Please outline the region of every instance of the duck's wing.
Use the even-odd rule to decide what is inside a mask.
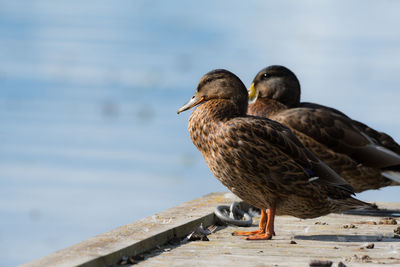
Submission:
[[[236,118],[229,123],[228,135],[232,138],[238,139],[244,144],[238,148],[251,153],[260,158],[266,158],[271,156],[268,152],[264,153],[252,148],[263,146],[272,145],[276,148],[289,159],[300,165],[306,175],[299,176],[297,179],[302,179],[306,182],[323,184],[332,187],[332,192],[339,188],[341,197],[347,197],[351,194],[354,194],[353,188],[342,178],[307,149],[297,138],[289,128],[275,121],[264,118],[250,116],[243,118]],[[278,164],[285,165],[285,161]],[[281,171],[278,167],[277,172]],[[287,168],[283,168],[288,172]]]
[[[352,120],[348,118],[332,112],[323,109],[307,108],[292,108],[279,113],[272,118],[312,138],[336,152],[343,153],[349,156],[359,163],[372,167],[382,168],[400,165],[400,155],[386,148],[375,143],[362,131],[352,124]]]
[[[299,107],[311,108],[316,109],[326,109],[328,111],[335,113],[344,117],[349,118],[347,115],[340,111],[334,108],[318,104],[309,102],[301,102],[299,105]]]
[[[400,145],[389,135],[383,132],[380,132],[374,129],[363,123],[356,120],[351,120],[353,125],[355,126],[370,138],[371,138],[373,142],[390,150],[400,155]],[[342,116],[346,118],[350,118],[346,114],[336,109],[322,105],[314,103],[307,102],[303,102],[298,106],[301,107],[320,109],[324,109]]]
[[[366,134],[371,138],[372,138],[375,143],[388,149],[398,154],[400,154],[400,145],[389,135],[383,132],[376,131],[376,130],[366,125],[365,124],[355,120],[351,120],[355,126]]]

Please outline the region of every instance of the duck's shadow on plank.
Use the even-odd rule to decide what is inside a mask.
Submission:
[[[400,210],[396,209],[353,209],[355,210],[350,210],[339,213],[339,214],[352,215],[367,216],[386,217],[400,217]]]
[[[400,238],[382,237],[378,235],[311,235],[307,236],[303,235],[298,235],[293,238],[300,240],[320,241],[329,242],[381,242],[400,242]]]

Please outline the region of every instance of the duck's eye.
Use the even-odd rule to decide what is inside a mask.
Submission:
[[[271,77],[272,76],[268,73],[264,73],[262,76],[263,79],[267,79]]]

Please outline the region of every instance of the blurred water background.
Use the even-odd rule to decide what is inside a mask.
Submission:
[[[191,111],[176,116],[176,110],[191,97],[201,76],[212,69],[225,68],[235,72],[247,86],[260,69],[272,64],[282,64],[292,69],[301,81],[304,100],[336,107],[351,116],[393,136],[400,141],[400,80],[400,31],[400,1],[228,1],[156,1],[152,0],[122,1],[82,1],[28,0],[12,1],[0,0],[0,266],[12,266],[26,262],[112,229],[210,192],[226,190],[211,174],[200,154],[192,144],[187,132],[187,121]],[[358,194],[361,199],[372,201],[397,201],[400,188],[387,188]]]

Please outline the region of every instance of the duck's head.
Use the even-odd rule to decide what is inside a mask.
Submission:
[[[244,113],[246,113],[248,102],[248,93],[245,86],[239,78],[234,74],[226,70],[222,69],[216,69],[206,74],[201,78],[199,82],[195,93],[191,99],[177,111],[178,114],[202,103],[210,100],[217,99],[224,99],[233,101],[241,111],[242,109]]]
[[[280,102],[284,104],[289,107],[297,106],[300,102],[300,84],[297,78],[294,73],[287,68],[283,66],[276,65],[272,65],[260,71],[255,77],[252,84],[248,90],[250,102],[254,102],[258,98],[266,98],[275,100]]]

